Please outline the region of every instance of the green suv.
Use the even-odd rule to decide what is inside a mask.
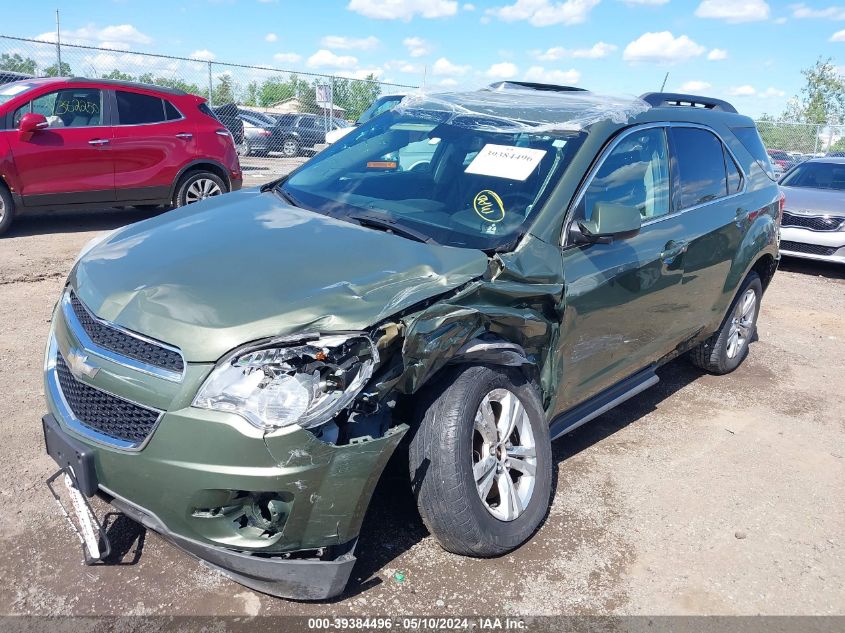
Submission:
[[[278,596],[319,600],[342,593],[354,563],[355,545],[367,507],[385,464],[405,436],[412,489],[425,525],[447,551],[486,558],[512,551],[537,531],[551,504],[553,463],[550,442],[658,382],[656,367],[682,354],[706,371],[722,375],[735,369],[747,355],[764,291],[777,268],[780,196],[754,123],[723,101],[660,92],[624,100],[559,86],[506,83],[472,92],[408,96],[399,106],[361,126],[288,176],[265,187],[228,194],[119,229],[87,247],[74,266],[54,314],[44,369],[49,413],[43,419],[47,450],[59,464],[89,559],[103,558],[109,545],[86,499],[95,495],[246,586]]]

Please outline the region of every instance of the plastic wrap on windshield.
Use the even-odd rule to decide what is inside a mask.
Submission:
[[[608,120],[621,125],[650,108],[649,104],[639,98],[603,95],[585,91],[546,91],[508,87],[497,89],[484,89],[468,92],[427,93],[423,91],[407,95],[394,110],[401,114],[412,114],[417,118],[428,118],[439,123],[447,123],[455,126],[494,132],[539,132],[561,130],[579,131],[602,120]]]

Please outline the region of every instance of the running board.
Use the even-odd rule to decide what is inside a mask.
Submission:
[[[555,418],[550,428],[550,438],[554,440],[590,421],[659,382],[659,378],[654,371],[654,367],[649,367],[629,377]]]

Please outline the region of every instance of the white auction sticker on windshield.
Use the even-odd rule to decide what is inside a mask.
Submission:
[[[537,149],[491,144],[486,144],[478,153],[466,169],[464,173],[483,175],[521,181],[525,181],[545,155],[547,151]]]

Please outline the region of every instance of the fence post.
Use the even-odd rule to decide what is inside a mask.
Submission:
[[[818,150],[819,136],[821,131],[820,129],[820,125],[816,123],[815,130],[815,137],[814,150],[814,154],[818,154]]]
[[[833,128],[832,124],[828,122],[828,142],[826,150],[826,152],[830,152],[833,144]]]
[[[214,105],[213,102],[213,92],[212,69],[212,62],[208,60],[208,100],[210,105]]]
[[[57,72],[56,76],[62,76],[61,40],[60,31],[60,18],[59,11],[57,8],[56,13],[56,41],[57,63]]]

